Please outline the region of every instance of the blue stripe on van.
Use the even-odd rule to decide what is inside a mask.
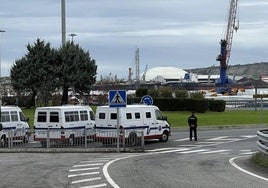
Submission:
[[[149,126],[132,126],[128,127],[123,128],[125,129],[142,129],[149,128]],[[117,129],[117,127],[108,127],[96,126],[96,129]]]
[[[64,130],[69,129],[73,130],[74,129],[83,129],[86,127],[84,126],[81,126],[77,127],[73,127],[63,128]],[[35,126],[35,130],[47,130],[48,128],[48,127],[44,128],[45,127],[40,128],[36,128]],[[57,128],[53,127],[49,127],[50,128],[48,129],[58,130],[56,129],[62,130],[62,128],[60,127]]]

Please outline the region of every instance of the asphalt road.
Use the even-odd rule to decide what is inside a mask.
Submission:
[[[259,128],[251,129],[214,130],[198,131],[198,141],[188,141],[188,131],[173,132],[172,136],[167,143],[160,143],[155,141],[147,142],[144,153],[14,153],[1,153],[0,158],[0,163],[1,171],[0,175],[1,181],[0,187],[104,187],[138,188],[157,187],[162,188],[195,187],[217,187],[221,188],[230,187],[245,188],[250,187],[268,187],[268,168],[256,168],[256,165],[251,163],[250,158],[256,150],[256,133]],[[237,165],[241,169],[236,168]]]

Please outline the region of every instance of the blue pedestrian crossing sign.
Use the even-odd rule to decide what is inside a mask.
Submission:
[[[110,90],[109,93],[109,106],[112,107],[126,107],[127,103],[127,99],[126,92],[125,90]]]

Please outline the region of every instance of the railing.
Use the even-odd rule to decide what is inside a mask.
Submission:
[[[67,151],[80,149],[81,152],[83,149],[95,151],[100,150],[108,151],[106,150],[119,151],[126,151],[127,149],[143,151],[144,149],[144,139],[143,130],[136,130],[132,132],[135,137],[132,136],[124,130],[120,130],[119,136],[116,129],[107,131],[108,130],[84,129],[49,129],[34,130],[30,130],[19,134],[19,132],[15,130],[6,130],[5,132],[1,132],[0,137],[1,135],[0,146],[2,148],[7,148],[11,149],[18,148],[48,148],[52,149],[61,148],[69,150]],[[15,136],[17,135],[22,135],[19,137]],[[129,137],[125,137],[126,134]]]
[[[268,155],[268,129],[264,130],[257,131],[257,136],[258,140],[257,142],[258,150],[263,153],[267,155]]]

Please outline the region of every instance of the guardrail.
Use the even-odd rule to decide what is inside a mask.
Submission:
[[[267,155],[268,155],[268,129],[264,130],[257,131],[257,136],[258,140],[257,142],[258,150],[263,153]]]
[[[103,149],[103,150],[107,151],[108,149],[114,151],[126,151],[126,149],[130,149],[142,151],[144,150],[144,137],[143,130],[136,130],[131,132],[135,135],[135,137],[131,136],[125,137],[127,134],[127,130],[121,130],[118,137],[117,129],[108,131],[92,129],[49,129],[35,130],[29,130],[25,132],[19,134],[19,130],[7,130],[0,134],[0,148],[7,148],[12,149],[21,148],[19,149],[28,148],[67,148],[69,152],[72,148],[79,149],[83,152],[83,148],[88,150],[92,149],[94,151]],[[15,135],[21,135],[19,137]]]

